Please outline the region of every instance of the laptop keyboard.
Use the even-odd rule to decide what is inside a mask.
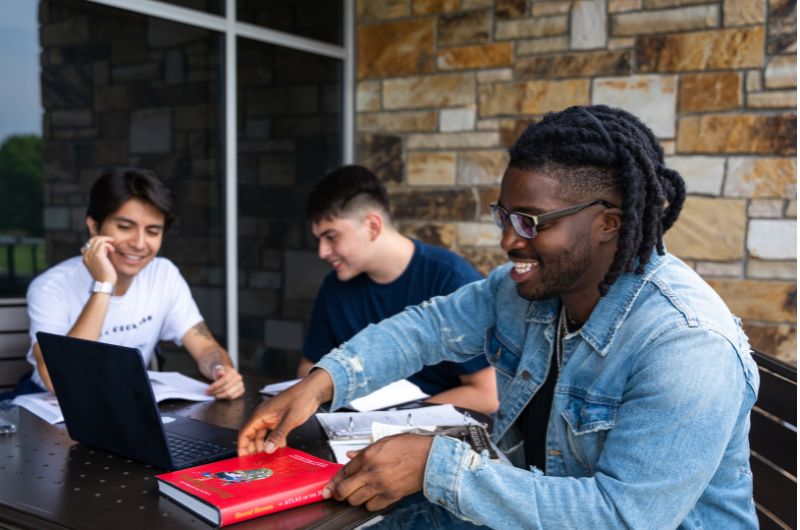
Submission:
[[[193,460],[199,460],[226,451],[228,448],[214,443],[202,440],[185,437],[171,432],[167,432],[167,440],[170,452],[175,462],[183,462]]]

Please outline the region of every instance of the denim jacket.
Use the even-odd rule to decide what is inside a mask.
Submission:
[[[623,273],[596,305],[587,323],[566,337],[547,430],[545,470],[523,469],[522,439],[514,423],[546,378],[551,360],[559,300],[528,301],[518,296],[507,265],[494,270],[486,280],[469,284],[447,297],[437,297],[366,329],[322,359],[318,365],[330,373],[335,385],[333,408],[419,370],[422,365],[446,360],[461,361],[483,354],[496,369],[500,403],[492,433],[496,443],[519,468],[496,463],[457,440],[437,436],[429,454],[424,477],[424,496],[465,520],[495,528],[611,528],[686,529],[757,528],[749,460],[749,413],[758,392],[758,372],[738,321],[712,289],[676,257],[654,255],[643,274]]]

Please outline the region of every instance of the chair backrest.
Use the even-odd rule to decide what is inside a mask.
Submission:
[[[32,368],[25,358],[30,342],[28,332],[29,324],[26,301],[23,297],[13,299],[0,299],[0,392],[12,389],[22,375]]]
[[[796,529],[797,513],[797,372],[796,368],[767,355],[754,351],[753,356],[758,365],[761,379],[758,398],[751,415],[750,445],[751,449],[751,466],[754,478],[754,495],[761,529]]]

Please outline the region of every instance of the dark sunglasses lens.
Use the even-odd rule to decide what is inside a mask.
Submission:
[[[531,218],[513,213],[509,215],[512,224],[516,232],[521,236],[528,239],[534,238],[537,233],[536,226]]]

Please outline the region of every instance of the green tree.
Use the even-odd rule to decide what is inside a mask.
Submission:
[[[0,220],[0,233],[8,235],[29,236],[43,236],[43,198],[42,141],[40,137],[35,135],[12,135],[7,137],[0,147]]]

